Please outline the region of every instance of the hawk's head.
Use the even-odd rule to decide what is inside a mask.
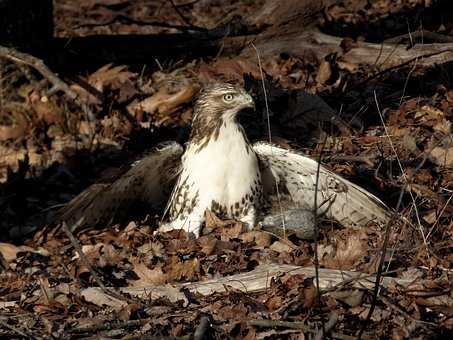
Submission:
[[[246,108],[254,108],[254,102],[251,96],[241,87],[225,83],[221,83],[206,87],[201,93],[195,105],[194,116],[194,123],[200,119],[206,122],[215,121],[223,121],[234,120],[238,112]]]
[[[203,89],[195,104],[190,142],[197,146],[198,150],[202,149],[211,140],[217,140],[221,126],[226,126],[235,125],[238,112],[246,108],[254,108],[254,102],[252,98],[243,88],[229,84],[223,83],[209,86]]]

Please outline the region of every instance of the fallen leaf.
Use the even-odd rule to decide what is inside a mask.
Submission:
[[[81,291],[81,295],[86,301],[94,304],[98,306],[106,306],[111,307],[115,310],[118,311],[127,306],[128,302],[120,300],[114,297],[108,295],[103,293],[99,288],[91,287]]]
[[[15,260],[17,257],[18,253],[23,252],[32,252],[36,251],[32,248],[27,246],[16,246],[12,244],[6,243],[0,243],[0,251],[7,262],[11,262]]]
[[[452,167],[453,165],[453,147],[447,148],[440,147],[436,147],[431,151],[430,156],[431,160],[436,164],[440,166],[447,167]]]
[[[129,280],[130,286],[136,287],[149,285],[150,284],[161,284],[166,282],[166,276],[163,272],[161,267],[157,267],[152,269],[148,268],[144,263],[139,262],[137,263],[133,263],[133,271],[139,276],[140,280]]]
[[[279,253],[288,252],[290,252],[292,249],[289,245],[285,243],[280,241],[275,241],[270,247],[270,249]]]

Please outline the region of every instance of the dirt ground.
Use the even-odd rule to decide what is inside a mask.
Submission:
[[[70,66],[61,76],[94,113],[94,119],[75,102],[62,93],[49,93],[51,83],[34,70],[0,58],[0,280],[0,338],[201,339],[205,338],[286,339],[323,338],[356,339],[363,327],[362,338],[441,339],[453,337],[453,93],[451,61],[430,63],[428,57],[418,56],[412,61],[390,66],[377,54],[375,64],[353,63],[345,55],[362,43],[384,44],[397,43],[409,51],[415,46],[450,44],[453,40],[451,14],[435,0],[343,0],[325,8],[316,20],[316,27],[325,35],[341,37],[343,53],[331,53],[320,59],[317,54],[263,54],[262,63],[270,105],[272,137],[276,144],[297,149],[324,163],[327,167],[374,193],[407,222],[390,225],[387,250],[382,252],[386,231],[375,224],[365,228],[342,226],[332,221],[323,221],[318,242],[303,240],[294,235],[283,237],[259,230],[246,232],[239,223],[212,220],[201,238],[191,241],[182,233],[154,234],[160,215],[131,216],[126,223],[85,230],[76,235],[96,274],[80,257],[68,237],[50,222],[58,209],[93,183],[113,181],[159,143],[169,140],[187,142],[194,98],[203,84],[217,79],[245,85],[256,98],[256,114],[242,122],[251,141],[269,139],[261,77],[256,56],[221,48],[215,55],[197,58],[157,58],[141,64],[108,64],[77,70]],[[171,1],[85,0],[55,0],[55,31],[58,38],[99,34],[166,34],[179,32],[177,28],[149,26],[150,21],[212,30],[233,21],[251,19],[271,1],[226,0]],[[396,280],[381,287],[377,301],[373,301],[373,288],[344,283],[317,294],[313,277],[289,272],[271,278],[264,289],[250,291],[226,284],[223,291],[204,295],[182,287],[181,283],[213,280],[256,270],[267,264],[314,266],[316,252],[321,268],[375,274],[383,257],[385,275]],[[183,299],[149,295],[139,298],[123,293],[108,302],[100,290],[89,290],[101,284],[112,288],[177,287]],[[411,285],[402,287],[397,280],[411,280]],[[370,319],[366,320],[371,307],[375,309]]]

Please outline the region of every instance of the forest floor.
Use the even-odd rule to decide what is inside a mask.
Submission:
[[[321,160],[329,168],[377,195],[407,222],[390,226],[388,245],[383,259],[385,276],[396,279],[381,289],[377,301],[373,301],[373,287],[354,284],[354,279],[324,290],[318,298],[314,277],[287,271],[266,280],[265,289],[249,290],[233,284],[236,276],[272,264],[313,267],[316,251],[320,267],[341,273],[346,270],[375,275],[381,259],[385,230],[377,226],[358,228],[323,222],[318,242],[300,240],[294,234],[284,238],[259,230],[245,232],[239,223],[213,221],[204,235],[194,241],[179,233],[154,234],[159,216],[151,216],[99,229],[92,228],[76,235],[96,274],[80,257],[68,237],[48,224],[57,210],[92,183],[112,181],[126,171],[132,163],[161,142],[169,140],[187,141],[194,99],[199,89],[209,81],[224,80],[246,85],[257,100],[256,116],[243,123],[250,140],[268,139],[260,70],[256,56],[219,50],[216,56],[193,59],[156,59],[140,65],[105,64],[59,74],[94,112],[94,119],[63,93],[49,93],[51,84],[34,70],[0,59],[0,255],[0,338],[45,338],[184,339],[195,338],[298,339],[322,337],[323,327],[327,338],[354,339],[364,327],[363,338],[453,338],[453,91],[451,62],[422,63],[419,59],[397,66],[387,66],[385,57],[377,54],[374,65],[354,64],[335,52],[320,58],[314,54],[267,54],[261,59],[270,103],[273,141]],[[113,0],[56,0],[54,9],[57,37],[86,36],[94,34],[171,34],[178,30],[145,24],[154,21],[213,29],[231,21],[249,17],[260,11],[267,1],[177,1]],[[341,46],[346,52],[365,42],[380,44],[398,36],[407,49],[429,42],[407,33],[427,31],[453,40],[452,24],[433,8],[436,1],[380,1],[344,0],[323,10],[316,25],[325,34],[342,37]],[[99,288],[99,281],[112,288],[164,287],[177,290],[182,299],[153,295],[152,291],[139,298],[120,292],[110,298]],[[182,284],[230,277],[232,282],[223,284],[224,290],[205,295]],[[370,320],[366,320],[371,307],[375,309]],[[409,280],[409,286],[397,284]]]

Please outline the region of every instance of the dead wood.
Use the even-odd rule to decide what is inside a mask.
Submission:
[[[0,58],[4,58],[17,63],[27,65],[33,68],[37,71],[53,85],[49,92],[54,93],[58,91],[64,92],[68,97],[79,105],[87,115],[90,120],[94,120],[95,116],[94,114],[88,105],[79,99],[78,94],[74,91],[62,80],[54,73],[52,72],[42,60],[35,57],[29,54],[20,52],[15,49],[11,48],[4,47],[0,45]]]
[[[271,285],[271,280],[280,275],[286,274],[295,275],[303,275],[307,277],[315,277],[315,268],[290,265],[269,264],[257,267],[255,270],[248,272],[200,282],[175,284],[173,285],[151,285],[143,287],[127,288],[121,288],[122,292],[144,299],[155,299],[164,297],[173,302],[180,301],[185,301],[187,304],[187,298],[183,292],[185,290],[195,294],[199,294],[206,296],[216,293],[226,292],[227,290],[234,289],[249,293],[257,292],[266,290]],[[321,290],[331,289],[345,285],[350,285],[357,288],[372,289],[374,286],[375,277],[364,273],[347,271],[324,269],[319,269],[319,286]],[[92,303],[101,305],[103,304],[108,305],[114,308],[121,308],[116,301],[104,298],[101,289],[97,288],[88,288],[81,292],[84,297]],[[405,287],[409,286],[414,280],[384,277],[380,286],[387,287],[392,284],[396,284]]]
[[[315,29],[289,34],[282,36],[274,36],[273,39],[259,41],[255,43],[262,57],[277,55],[284,53],[301,57],[307,57],[314,56],[319,60],[323,60],[327,55],[335,53],[341,56],[341,61],[348,64],[357,65],[373,65],[380,69],[395,67],[413,62],[421,66],[431,66],[435,64],[442,64],[453,60],[453,43],[416,45],[408,50],[405,45],[385,44],[380,44],[361,42],[355,43],[350,50],[344,51],[341,46],[343,38],[331,36],[323,33]],[[247,48],[243,51],[242,56],[250,58],[256,58],[255,53],[252,48]]]

